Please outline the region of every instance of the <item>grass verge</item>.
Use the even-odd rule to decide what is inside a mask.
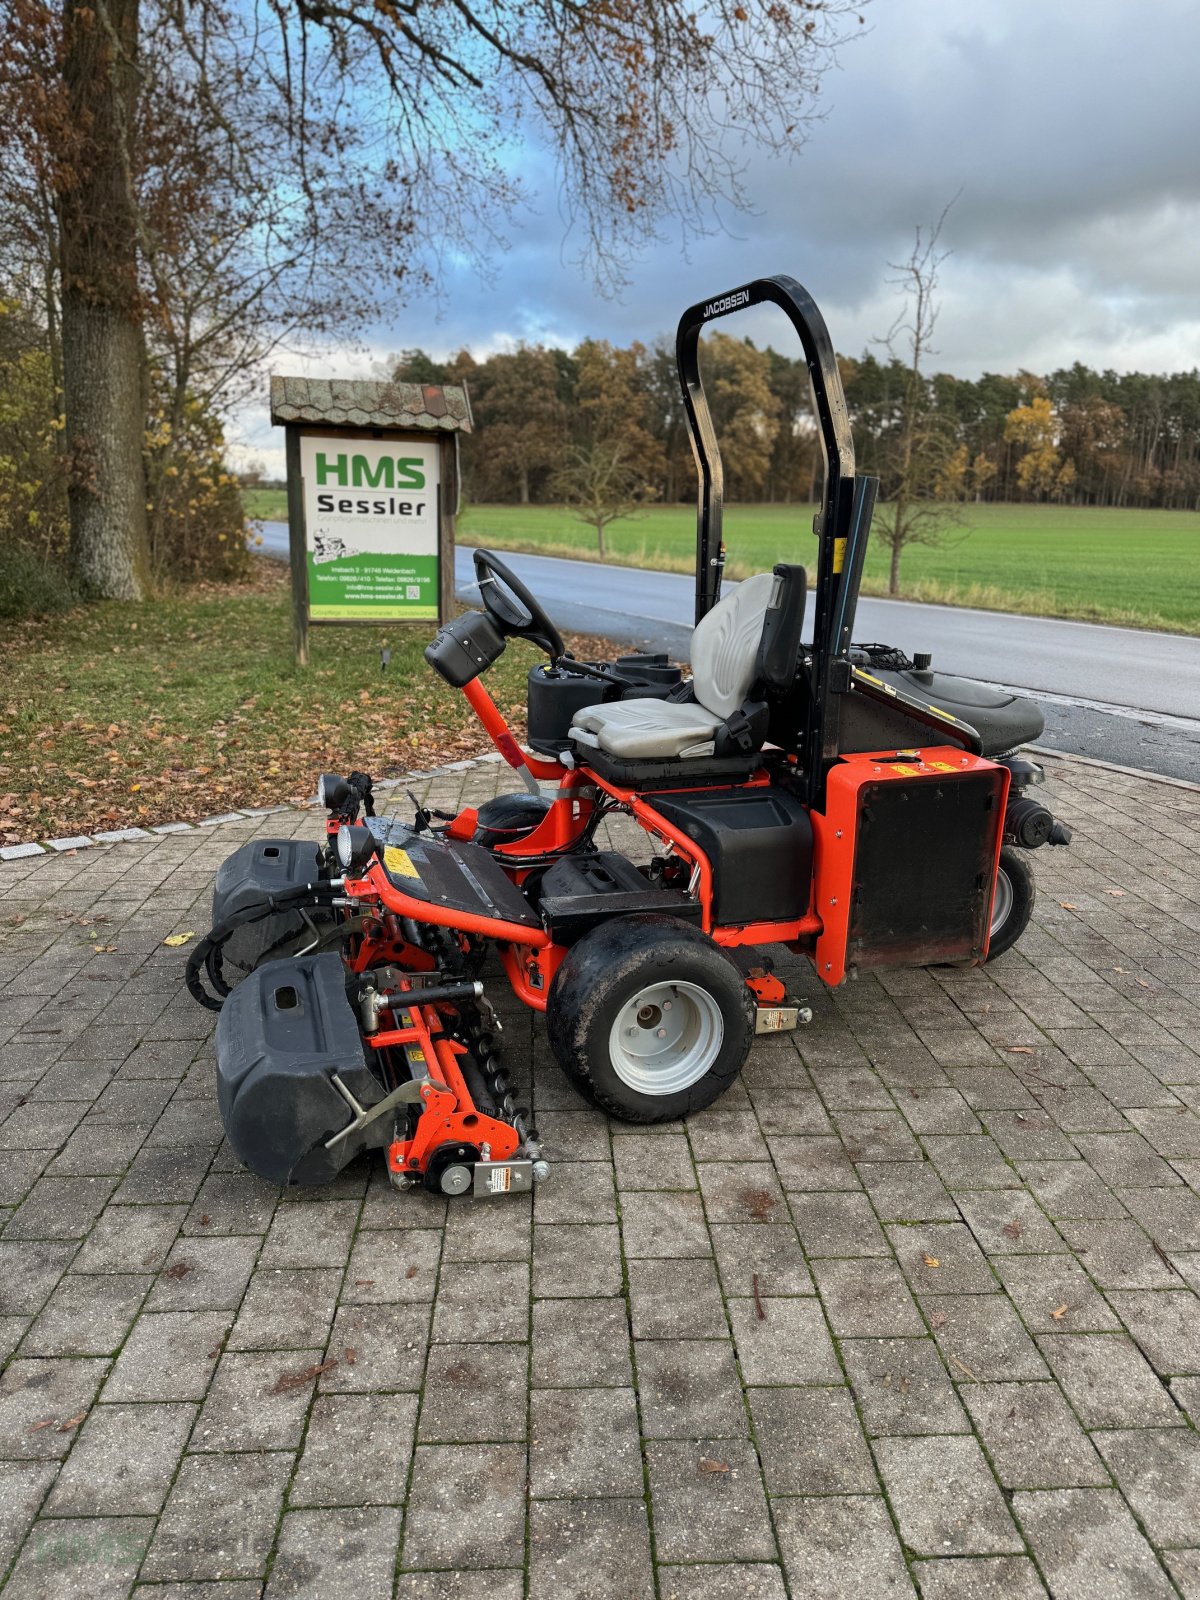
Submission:
[[[491,747],[461,694],[445,685],[422,660],[429,629],[313,629],[310,668],[298,672],[292,661],[290,598],[285,565],[256,557],[253,578],[243,586],[207,586],[141,605],[104,603],[6,627],[0,641],[0,843],[201,817],[245,805],[263,805],[311,797],[318,773],[357,766],[382,777],[483,753]],[[523,731],[526,674],[541,653],[517,640],[488,675],[488,687],[519,733]],[[574,639],[569,646],[582,656],[613,653],[605,641]],[[386,675],[380,671],[380,646],[393,650]]]

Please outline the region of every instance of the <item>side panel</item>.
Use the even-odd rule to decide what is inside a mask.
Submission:
[[[889,751],[850,756],[829,771],[825,814],[813,816],[817,843],[815,908],[824,922],[813,959],[824,982],[839,984],[850,970],[983,960],[986,955],[991,908],[1009,778],[1007,769],[950,747],[898,755]]]

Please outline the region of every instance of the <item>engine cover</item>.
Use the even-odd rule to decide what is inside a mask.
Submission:
[[[346,972],[339,954],[329,953],[271,961],[258,968],[228,997],[218,1019],[216,1038],[219,1109],[230,1144],[241,1161],[258,1175],[276,1184],[318,1185],[329,1182],[361,1149],[387,1144],[391,1136],[391,1120],[386,1115],[327,1151],[325,1141],[351,1121],[350,1107],[331,1080],[335,1072],[362,1106],[374,1105],[386,1091],[368,1064],[357,1017],[346,995]]]

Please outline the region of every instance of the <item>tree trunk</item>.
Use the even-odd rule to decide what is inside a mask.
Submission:
[[[74,180],[59,196],[62,286],[62,357],[68,457],[71,573],[85,593],[98,597],[137,600],[145,594],[148,570],[143,447],[145,422],[143,344],[137,273],[137,233],[131,170],[131,132],[137,94],[138,0],[98,0],[94,9],[79,0],[66,0],[64,12],[64,72],[76,128],[90,131],[82,140]]]
[[[899,576],[902,547],[899,537],[895,537],[892,542],[889,575],[889,585],[888,590],[889,596],[897,596],[899,592]]]
[[[606,559],[605,528],[603,522],[598,522],[596,525],[599,558],[602,562]]]
[[[529,481],[529,474],[527,466],[523,463],[518,467],[519,477],[519,500],[522,505],[528,505],[530,500]]]

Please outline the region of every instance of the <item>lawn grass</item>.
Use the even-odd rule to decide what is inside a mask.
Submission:
[[[962,507],[963,526],[950,529],[940,548],[911,547],[904,552],[901,576],[904,598],[1200,634],[1200,513],[1003,504]],[[726,508],[724,529],[732,578],[769,568],[779,559],[814,563],[813,506],[735,505]],[[459,522],[460,537],[473,542],[594,560],[594,535],[561,507],[483,505],[470,507]],[[631,565],[690,572],[694,569],[695,515],[689,506],[655,507],[609,527],[609,560]],[[863,589],[867,594],[886,594],[887,553],[880,540],[868,547]]]
[[[246,515],[251,518],[260,518],[266,520],[287,521],[287,494],[284,488],[253,488],[242,490],[241,495]]]
[[[0,842],[9,843],[206,816],[243,805],[263,805],[310,797],[320,771],[359,768],[381,777],[483,753],[492,747],[461,694],[445,685],[421,658],[433,626],[312,629],[310,668],[298,672],[292,658],[290,597],[286,566],[259,558],[253,581],[238,587],[210,587],[141,605],[102,603],[56,617],[7,626],[0,641]],[[525,676],[540,652],[517,640],[488,675],[488,687],[520,733],[524,729]],[[603,641],[575,641],[572,646],[584,655],[613,653]],[[393,651],[386,677],[380,670],[380,645],[387,641]]]

